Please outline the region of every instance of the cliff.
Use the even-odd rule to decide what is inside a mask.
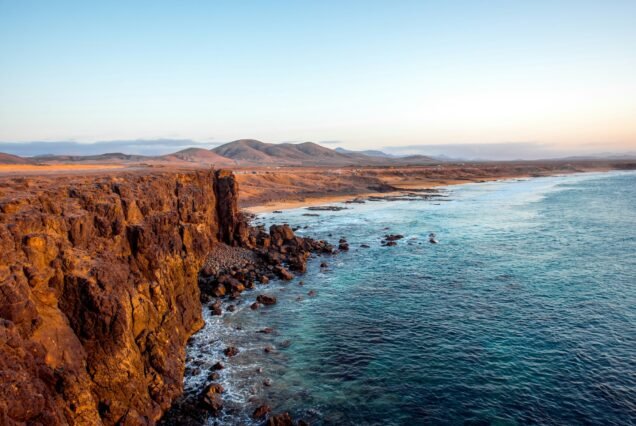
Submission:
[[[199,171],[186,173],[169,172],[145,174],[128,172],[107,176],[52,178],[5,178],[0,185],[0,424],[153,424],[182,390],[186,340],[202,326],[200,294],[196,279],[207,254],[216,242],[240,246],[247,237],[248,227],[240,218],[237,206],[237,184],[230,172]]]

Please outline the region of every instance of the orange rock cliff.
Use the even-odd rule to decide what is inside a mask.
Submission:
[[[203,325],[197,275],[210,248],[218,242],[239,246],[246,237],[247,226],[240,216],[237,205],[238,188],[232,173],[224,171],[198,171],[184,173],[170,172],[145,174],[129,172],[107,176],[57,178],[6,178],[0,187],[0,424],[153,424],[181,392],[187,339]]]

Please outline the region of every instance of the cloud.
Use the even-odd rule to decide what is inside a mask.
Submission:
[[[211,148],[222,144],[218,142],[199,142],[187,139],[139,139],[133,140],[102,141],[91,143],[82,143],[70,141],[46,142],[42,141],[24,142],[0,142],[0,152],[29,157],[40,155],[92,155],[116,152],[122,152],[126,154],[153,155],[162,155],[190,147]]]

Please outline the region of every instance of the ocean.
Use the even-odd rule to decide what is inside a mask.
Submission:
[[[208,424],[253,424],[250,413],[263,402],[275,412],[286,411],[315,425],[375,425],[461,424],[498,425],[543,424],[636,424],[636,172],[609,172],[511,180],[451,186],[443,189],[443,197],[412,201],[369,201],[364,204],[342,204],[347,210],[314,212],[317,217],[302,208],[258,216],[261,223],[285,223],[301,227],[297,234],[336,242],[344,236],[350,244],[350,251],[310,260],[307,273],[289,282],[276,281],[244,293],[236,311],[215,317],[204,307],[205,326],[188,346],[187,390],[203,389],[211,365],[221,359],[226,365],[219,382],[226,388],[224,415],[201,420]],[[249,308],[257,294],[275,294],[279,303],[254,311]],[[385,234],[404,234],[393,248],[380,245]],[[238,346],[240,354],[226,361],[221,352],[228,345]],[[435,232],[439,244],[429,244],[428,235]],[[275,329],[272,334],[257,333],[266,326]]]

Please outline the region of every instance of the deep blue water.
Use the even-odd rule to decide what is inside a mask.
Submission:
[[[303,208],[262,216],[261,221],[309,226],[299,233],[336,242],[343,235],[350,243],[351,251],[326,259],[330,268],[320,270],[321,258],[310,262],[308,273],[287,284],[276,282],[245,294],[238,310],[220,317],[205,316],[208,323],[190,348],[190,362],[203,363],[203,372],[188,379],[185,387],[200,387],[208,371],[204,369],[216,361],[225,345],[235,344],[242,350],[222,372],[227,411],[218,422],[229,424],[248,422],[252,410],[262,402],[315,424],[512,424],[636,424],[636,173],[605,173],[451,186],[444,201],[368,202],[340,212],[321,212],[319,217],[305,217]],[[248,306],[259,293],[276,294],[279,304],[252,312]],[[406,235],[395,247],[381,247],[380,242],[386,232]],[[428,232],[435,232],[440,242],[435,246],[427,241]],[[266,326],[277,330],[272,336],[255,332]],[[277,348],[273,354],[262,353],[268,343]],[[262,384],[266,378],[272,379],[270,388]],[[316,290],[316,297],[306,296],[309,290]]]

